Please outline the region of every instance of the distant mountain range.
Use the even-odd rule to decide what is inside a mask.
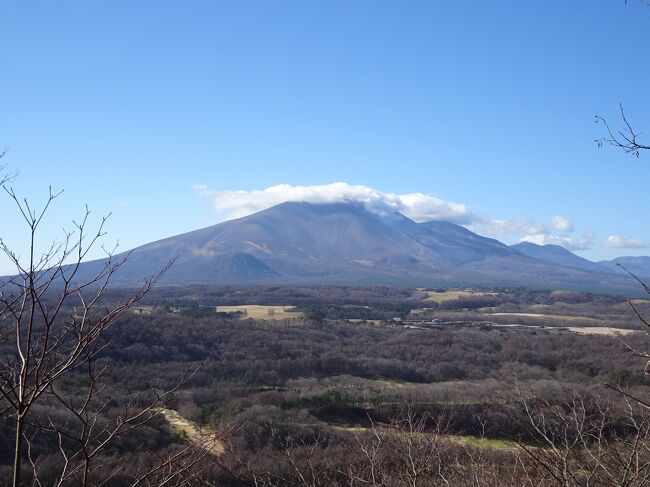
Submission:
[[[154,274],[171,259],[177,259],[161,282],[174,285],[195,284],[293,283],[317,283],[375,285],[513,287],[558,288],[589,290],[599,292],[638,292],[638,285],[615,264],[620,263],[642,277],[650,276],[650,257],[625,257],[598,263],[584,259],[559,246],[524,243],[508,246],[496,240],[478,235],[461,226],[443,221],[415,222],[399,213],[378,214],[357,203],[315,204],[290,202],[281,204],[252,215],[144,245],[133,250],[126,263],[114,276],[114,285],[134,285]],[[90,275],[100,267],[101,260],[82,264],[81,275]]]

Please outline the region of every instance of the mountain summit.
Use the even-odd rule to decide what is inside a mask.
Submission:
[[[172,285],[313,282],[337,284],[366,284],[442,286],[526,286],[616,291],[633,285],[623,278],[612,273],[607,267],[585,260],[560,247],[520,244],[510,247],[496,240],[480,236],[459,225],[443,221],[416,222],[397,212],[374,212],[358,203],[319,204],[287,202],[248,216],[144,245],[133,250],[126,263],[115,275],[115,284],[132,285],[155,273],[171,259],[176,261],[162,282]],[[101,261],[83,264],[84,271],[91,273]]]

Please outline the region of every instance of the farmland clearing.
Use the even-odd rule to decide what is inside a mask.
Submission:
[[[260,320],[279,320],[303,317],[303,313],[296,311],[293,306],[285,306],[259,305],[251,304],[249,305],[223,306],[217,306],[216,311],[218,312],[231,313],[242,313],[242,318],[248,318]]]

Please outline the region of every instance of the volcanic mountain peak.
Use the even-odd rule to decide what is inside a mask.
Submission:
[[[154,274],[170,260],[176,260],[162,281],[167,284],[229,284],[263,282],[326,282],[332,284],[374,284],[474,286],[523,286],[585,289],[614,291],[633,285],[614,273],[606,265],[593,263],[557,246],[539,246],[525,242],[509,247],[496,240],[478,235],[459,225],[444,221],[416,222],[395,211],[376,211],[358,203],[319,204],[287,202],[247,216],[141,246],[132,251],[127,262],[114,276],[116,284],[133,285]],[[83,264],[81,271],[90,274],[101,265],[101,260]]]

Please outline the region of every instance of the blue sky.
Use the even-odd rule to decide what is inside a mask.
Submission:
[[[112,211],[108,241],[119,240],[121,249],[208,225],[239,214],[229,198],[240,189],[249,208],[265,204],[265,188],[288,184],[287,194],[312,194],[311,186],[340,182],[370,188],[381,198],[416,193],[463,205],[469,216],[463,222],[510,244],[527,237],[564,243],[591,260],[650,253],[648,248],[605,248],[608,236],[622,237],[612,245],[641,247],[650,240],[646,216],[650,155],[636,159],[610,148],[599,149],[593,141],[604,134],[593,115],[604,115],[616,124],[618,104],[622,102],[636,127],[650,131],[649,66],[645,59],[650,41],[650,8],[637,2],[584,0],[535,2],[375,1],[241,1],[225,2],[4,2],[0,8],[1,102],[0,146],[10,149],[4,161],[19,174],[13,187],[36,204],[44,198],[48,185],[65,190],[43,228],[42,240],[51,240],[87,203],[96,217]],[[3,198],[1,237],[24,254],[25,233],[7,198]],[[553,225],[553,217],[563,217],[569,224]]]

